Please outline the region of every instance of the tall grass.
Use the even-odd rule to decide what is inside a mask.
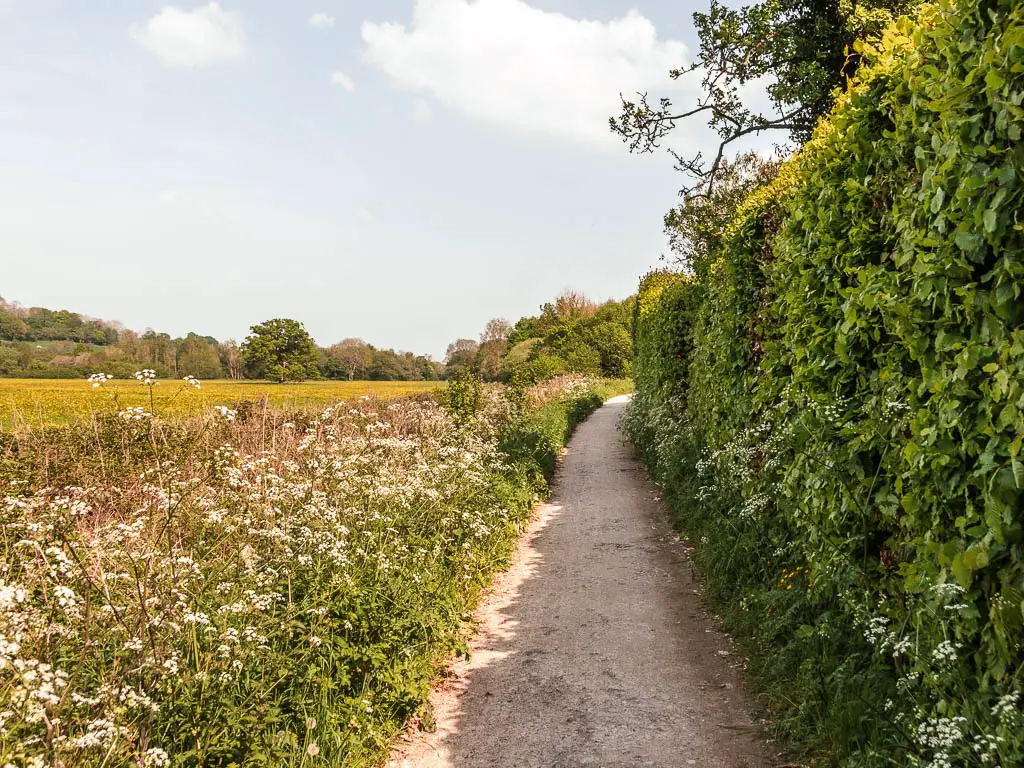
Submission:
[[[563,382],[521,392],[488,389],[474,418],[462,425],[433,398],[382,400],[365,397],[312,414],[264,409],[171,420],[120,411],[75,428],[32,430],[2,439],[0,454],[0,766],[375,765],[383,759],[390,741],[424,700],[440,661],[461,649],[461,630],[480,589],[503,564],[571,426],[610,394],[609,386]],[[547,440],[522,439],[539,431]]]

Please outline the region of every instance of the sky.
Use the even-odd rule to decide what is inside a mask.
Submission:
[[[660,218],[675,203],[682,180],[666,153],[633,157],[607,127],[623,93],[646,90],[684,104],[695,99],[696,81],[672,82],[666,72],[691,60],[696,44],[687,2],[658,0],[224,0],[218,3],[135,0],[0,0],[0,296],[27,305],[66,308],[134,328],[242,339],[251,325],[273,317],[298,318],[322,346],[347,337],[439,357],[454,338],[477,336],[491,317],[519,318],[567,288],[599,300],[626,297],[666,249]],[[672,139],[683,152],[713,147],[707,129],[691,122]]]

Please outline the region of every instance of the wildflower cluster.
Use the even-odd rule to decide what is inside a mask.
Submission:
[[[129,422],[133,421],[138,422],[145,421],[153,418],[153,414],[147,411],[142,406],[133,406],[121,410],[118,413],[119,418]]]
[[[812,588],[812,584],[809,579],[810,569],[803,567],[797,567],[790,570],[784,571],[777,584],[787,590],[792,590],[795,581],[802,577],[808,580],[807,587],[808,589]]]
[[[226,406],[214,406],[214,410],[220,418],[228,422],[234,422],[237,416],[237,412]]]
[[[108,374],[102,373],[96,373],[89,376],[87,380],[92,386],[94,388],[99,388],[107,382],[112,380],[114,377]]]
[[[123,409],[119,417],[151,432],[117,479],[77,467],[74,483],[60,488],[36,484],[34,490],[0,484],[0,765],[69,765],[150,766],[266,763],[270,765],[347,764],[376,755],[423,699],[438,660],[457,649],[461,618],[491,573],[503,563],[535,497],[523,471],[500,448],[501,396],[488,392],[475,425],[460,425],[434,400],[361,401],[330,408],[310,420],[271,414],[269,426],[237,421],[229,408],[215,421],[185,429],[153,419],[142,409]]]

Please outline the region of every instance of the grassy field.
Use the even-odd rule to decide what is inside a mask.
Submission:
[[[443,382],[327,381],[282,384],[254,381],[215,380],[202,382],[199,390],[175,380],[162,380],[153,390],[154,403],[158,416],[199,414],[217,405],[231,406],[243,401],[258,401],[266,395],[271,406],[278,408],[317,408],[342,400],[371,394],[380,397],[397,397],[436,389],[443,386]],[[37,426],[67,424],[86,419],[94,413],[112,413],[131,406],[151,407],[149,388],[133,380],[115,380],[95,389],[86,380],[22,379],[0,379],[0,430],[22,426]]]

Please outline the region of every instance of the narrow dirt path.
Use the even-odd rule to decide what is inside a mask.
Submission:
[[[551,502],[542,506],[520,545],[512,568],[500,577],[479,610],[480,633],[472,644],[472,660],[458,663],[432,699],[437,731],[409,736],[396,748],[389,765],[398,768],[620,768],[693,766],[751,768],[778,764],[752,721],[752,709],[739,680],[740,659],[702,604],[682,543],[672,531],[654,489],[616,425],[627,399],[614,398],[579,428],[560,467]]]

